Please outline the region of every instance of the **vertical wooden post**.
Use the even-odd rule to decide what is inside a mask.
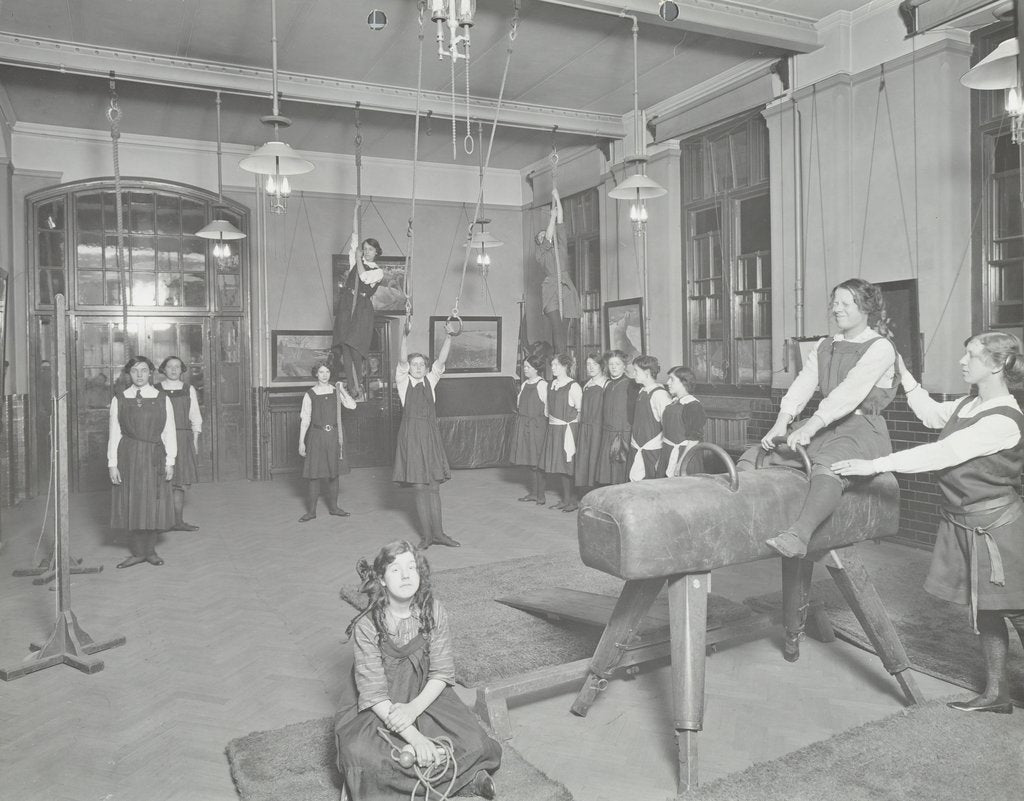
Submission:
[[[103,660],[89,656],[99,651],[124,644],[126,638],[119,636],[97,643],[80,627],[71,607],[70,584],[71,568],[69,534],[70,528],[69,509],[67,437],[68,426],[66,301],[63,295],[56,295],[55,300],[56,336],[54,409],[51,418],[53,427],[51,438],[54,454],[53,463],[55,495],[55,563],[57,586],[57,612],[55,629],[45,644],[32,643],[29,648],[37,653],[29,660],[11,669],[0,669],[0,679],[7,681],[59,664],[67,664],[89,674],[103,669]]]
[[[697,736],[703,725],[707,614],[709,573],[697,573],[671,577],[668,582],[668,593],[670,616],[670,641],[672,668],[673,713],[678,752],[678,791],[683,792],[698,784],[698,750]]]

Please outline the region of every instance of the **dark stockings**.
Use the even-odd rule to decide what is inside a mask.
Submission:
[[[428,548],[433,542],[431,511],[431,497],[430,484],[413,484],[415,503],[421,538],[420,544],[422,548]]]
[[[173,490],[173,496],[175,519],[173,530],[182,531],[194,531],[200,527],[183,522],[183,514],[186,492],[184,488],[175,487]]]
[[[544,476],[543,472],[536,468],[530,468],[529,482],[530,486],[528,494],[519,498],[518,501],[529,502],[535,502],[543,505],[546,501]]]
[[[563,319],[561,313],[557,309],[545,313],[550,325],[552,336],[552,344],[555,354],[560,354],[566,352],[568,322]]]
[[[129,534],[129,544],[131,556],[119,563],[117,568],[125,568],[146,562],[157,566],[165,564],[154,549],[159,532],[150,530],[132,530]]]
[[[560,475],[561,484],[562,502],[561,508],[563,512],[572,512],[578,510],[578,505],[575,497],[573,477],[568,475]]]
[[[348,391],[356,400],[362,396],[361,388],[362,364],[363,360],[362,354],[348,345],[343,345],[343,351],[348,377]]]
[[[769,540],[768,544],[785,556],[805,556],[808,542],[818,526],[830,516],[837,506],[843,491],[843,483],[835,477],[826,475],[815,475],[811,477],[810,486],[803,508],[798,517],[788,528]]]
[[[978,627],[980,634],[980,644],[985,663],[986,685],[981,695],[969,702],[974,705],[1004,703],[1009,702],[1009,696],[1005,668],[1009,640],[1004,615],[1001,611],[978,610]]]

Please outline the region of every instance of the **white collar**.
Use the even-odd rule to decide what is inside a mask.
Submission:
[[[836,334],[834,338],[837,341],[847,341],[857,343],[865,342],[880,336],[877,331],[869,326],[856,336],[851,338],[846,336],[842,333]]]

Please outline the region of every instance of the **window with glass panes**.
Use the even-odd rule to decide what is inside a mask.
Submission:
[[[574,194],[562,199],[563,215],[566,232],[570,274],[579,292],[581,304],[581,319],[571,321],[568,338],[569,347],[577,363],[578,377],[584,376],[583,363],[588,353],[602,352],[601,312],[601,284],[600,229],[599,196],[596,188]]]
[[[760,114],[752,114],[682,142],[683,221],[688,320],[686,345],[698,383],[769,385],[771,378],[771,249],[767,127]]]

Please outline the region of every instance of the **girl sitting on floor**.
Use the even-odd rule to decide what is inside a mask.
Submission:
[[[559,476],[561,484],[561,501],[550,507],[565,512],[577,511],[578,506],[574,491],[574,461],[576,453],[577,430],[582,396],[582,391],[578,383],[573,380],[574,362],[571,354],[556,354],[551,361],[552,380],[547,392],[547,425],[539,465],[543,477],[552,474]]]
[[[509,459],[511,464],[530,467],[530,488],[527,494],[517,500],[524,502],[533,502],[544,506],[546,502],[545,477],[539,466],[547,423],[546,415],[548,383],[542,377],[544,362],[539,355],[530,355],[523,359],[522,370],[524,380],[520,388],[517,401],[517,415],[513,425]]]
[[[845,459],[875,459],[893,452],[886,424],[881,413],[895,397],[898,380],[895,349],[889,337],[888,320],[880,288],[857,277],[834,286],[831,295],[831,313],[840,331],[835,336],[822,338],[812,348],[806,363],[783,398],[777,420],[759,444],[766,452],[776,449],[776,439],[784,439],[790,449],[805,445],[812,465],[808,493],[797,519],[787,528],[766,541],[769,546],[785,557],[803,557],[814,530],[832,514],[850,481],[832,471],[832,463]],[[790,431],[789,425],[820,387],[823,397],[815,413]],[[741,469],[753,465],[757,445],[741,456]],[[788,460],[788,464],[799,465],[799,461]]]
[[[672,400],[664,409],[661,422],[663,431],[662,450],[658,468],[658,477],[675,477],[678,464],[689,449],[703,439],[707,417],[703,406],[697,398],[691,394],[691,388],[695,382],[695,376],[690,368],[683,366],[674,366],[669,370],[666,385]],[[702,473],[703,466],[698,453],[688,466],[688,473]]]
[[[355,699],[345,698],[334,723],[339,767],[352,801],[396,801],[410,797],[418,778],[413,767],[403,769],[396,757],[398,748],[411,752],[420,771],[439,770],[445,758],[434,741],[445,736],[451,741],[458,774],[452,783],[451,766],[434,781],[436,787],[451,796],[471,794],[490,799],[496,795],[492,774],[500,766],[501,750],[454,691],[454,655],[446,609],[433,597],[429,567],[424,555],[404,539],[384,545],[370,566],[364,558],[356,566],[369,604],[345,629],[354,644]]]

